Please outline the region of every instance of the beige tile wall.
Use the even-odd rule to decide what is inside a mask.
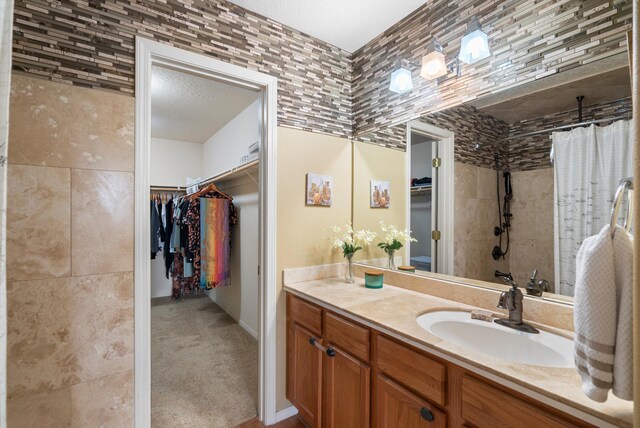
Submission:
[[[494,227],[498,225],[496,190],[496,170],[455,162],[455,185],[454,274],[462,277],[502,283],[493,276],[496,269],[506,272],[511,272],[517,283],[524,287],[529,280],[531,272],[535,267],[539,271],[537,279],[547,279],[553,289],[554,284],[553,201],[553,168],[548,168],[529,171],[518,171],[512,172],[513,199],[511,209],[513,215],[509,250],[504,260],[494,261],[491,255],[492,248],[499,243],[493,232]],[[504,184],[500,178],[501,205],[504,197]],[[506,235],[503,235],[503,250],[506,249]]]
[[[454,167],[455,175],[455,195],[454,208],[455,212],[454,229],[454,275],[486,281],[497,282],[494,274],[496,269],[503,271],[509,271],[509,255],[503,260],[495,261],[491,255],[494,246],[498,245],[498,238],[493,234],[494,227],[498,225],[498,218],[496,194],[496,171],[491,169],[456,162]],[[503,185],[501,180],[500,184],[502,192]]]
[[[534,268],[538,269],[538,279],[546,279],[554,289],[554,168],[547,168],[528,171],[516,171],[512,172],[513,199],[512,206],[513,217],[511,235],[510,268],[517,283],[525,285],[529,281],[531,272]]]
[[[64,427],[111,426],[124,427],[133,425],[133,232],[134,98],[55,83],[14,74],[11,89],[7,214],[8,294],[8,325],[7,362],[8,422],[10,427]]]

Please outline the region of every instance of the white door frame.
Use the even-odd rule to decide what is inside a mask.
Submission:
[[[276,246],[276,176],[277,78],[269,75],[230,64],[205,56],[137,37],[136,42],[135,134],[135,270],[134,303],[135,337],[134,342],[135,428],[151,428],[151,364],[150,331],[150,222],[149,214],[151,130],[151,71],[153,65],[164,65],[178,70],[211,78],[249,89],[261,91],[262,97],[261,124],[260,128],[262,145],[260,149],[259,260],[260,316],[259,321],[259,418],[267,425],[276,423],[276,266],[275,262]]]
[[[438,174],[437,206],[438,220],[438,228],[441,232],[441,239],[438,245],[437,260],[437,272],[449,275],[454,275],[454,193],[455,189],[454,182],[454,132],[424,123],[414,119],[406,124],[406,149],[407,153],[406,160],[407,182],[411,179],[411,132],[416,131],[437,140],[439,155],[442,161]],[[411,230],[410,187],[406,185],[406,196],[407,204],[406,221],[407,227]]]

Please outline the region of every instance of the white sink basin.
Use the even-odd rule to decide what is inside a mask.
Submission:
[[[444,340],[491,356],[518,363],[550,367],[569,368],[575,367],[573,359],[573,342],[569,339],[543,330],[538,334],[522,332],[487,321],[472,319],[470,312],[442,310],[426,313],[418,317],[417,321],[421,327],[436,336]]]

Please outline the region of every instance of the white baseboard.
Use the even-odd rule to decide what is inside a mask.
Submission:
[[[258,340],[258,333],[242,320],[241,319],[239,320],[229,314],[240,326],[257,340]],[[219,305],[224,311],[228,313],[226,310],[215,297],[213,293],[206,292],[207,296],[215,303]]]
[[[170,293],[166,295],[153,295],[152,294],[151,299],[160,298],[164,298],[171,297],[171,293]]]
[[[289,418],[298,414],[298,410],[295,406],[291,406],[277,412],[276,413],[276,423],[278,423]]]
[[[242,320],[239,320],[238,323],[242,328],[254,337],[254,339],[258,340],[258,333],[256,332]]]

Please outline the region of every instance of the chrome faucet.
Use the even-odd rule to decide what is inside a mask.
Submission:
[[[523,322],[522,316],[523,314],[523,303],[524,297],[517,284],[511,277],[503,277],[504,281],[508,283],[513,287],[510,290],[501,292],[497,308],[507,309],[509,313],[508,319],[502,318],[494,320],[497,323],[504,326],[516,329],[516,330],[531,333],[540,333],[535,327]]]
[[[531,274],[530,281],[527,283],[526,288],[527,295],[533,296],[542,297],[543,292],[549,291],[549,284],[547,280],[542,279],[536,282],[536,277],[538,272],[535,268]]]

